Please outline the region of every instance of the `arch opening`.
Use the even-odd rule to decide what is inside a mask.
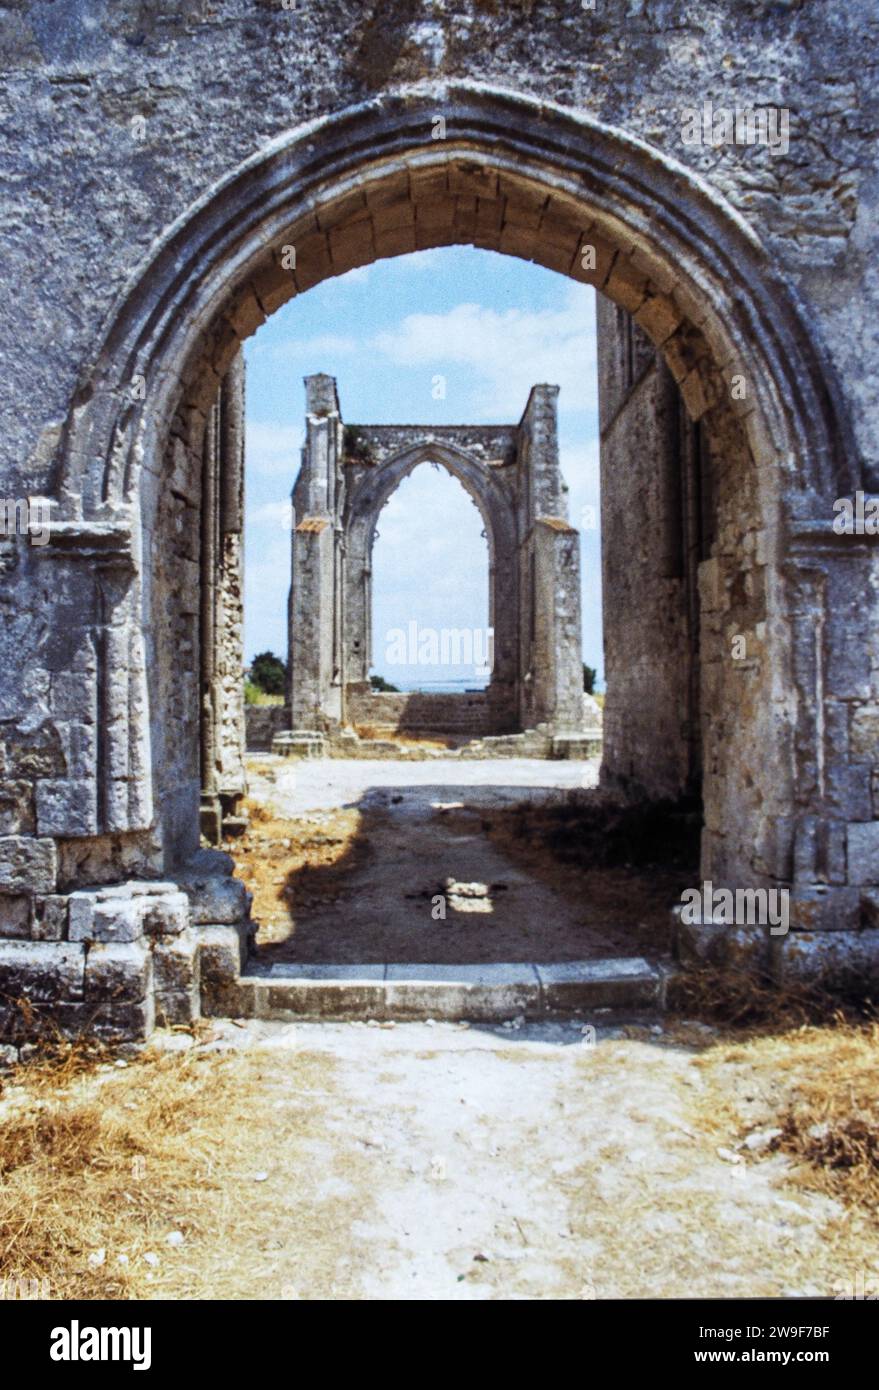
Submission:
[[[174,731],[170,693],[150,681],[148,669],[162,669],[161,648],[182,634],[160,629],[164,575],[180,559],[167,546],[170,511],[161,504],[168,478],[180,478],[181,506],[206,510],[204,459],[236,456],[240,431],[228,382],[243,341],[280,305],[328,276],[412,249],[465,243],[527,258],[590,284],[632,318],[662,356],[691,420],[698,423],[716,482],[714,535],[699,578],[701,725],[699,736],[707,806],[702,871],[720,878],[743,873],[774,879],[789,871],[794,819],[792,739],[808,745],[811,729],[781,716],[792,659],[792,615],[784,595],[791,544],[789,516],[796,512],[798,543],[805,544],[826,501],[856,484],[830,381],[790,299],[742,222],[695,176],[640,144],[593,121],[519,97],[456,86],[446,92],[455,114],[449,141],[431,142],[432,91],[387,97],[278,143],[220,185],[177,227],[120,304],[67,428],[59,461],[58,494],[61,517],[52,548],[64,563],[99,546],[105,559],[98,681],[114,730],[96,752],[93,834],[150,831],[167,865],[193,851],[193,800],[202,788],[191,758],[192,729]],[[746,691],[723,688],[721,651],[731,635],[744,635],[754,654]],[[200,614],[202,760],[212,761],[203,730],[230,717],[227,709],[205,709],[205,635],[216,622],[218,584],[211,578],[213,596]],[[213,529],[214,556],[227,554],[234,588],[234,490],[222,485],[222,467],[213,482],[227,526]],[[133,406],[128,385],[135,376],[146,381],[145,400]],[[124,627],[133,634],[124,652],[105,637]],[[195,462],[203,491],[186,492]],[[200,626],[185,614],[186,633]]]
[[[406,692],[447,693],[485,689],[491,674],[493,637],[489,623],[490,538],[486,528],[488,522],[453,473],[434,460],[426,459],[411,467],[384,503],[372,536],[369,563],[372,576],[372,642],[369,674]]]

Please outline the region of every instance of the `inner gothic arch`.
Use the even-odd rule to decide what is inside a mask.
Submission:
[[[441,732],[456,706],[455,731],[495,735],[541,726],[553,735],[576,734],[583,725],[579,537],[568,521],[558,452],[555,386],[534,386],[517,426],[344,426],[335,380],[323,374],[306,378],[306,434],[301,466],[293,492],[292,569],[290,604],[290,704],[293,729],[331,733],[367,714],[371,652],[371,555],[378,515],[401,480],[424,460],[440,463],[459,480],[482,514],[489,550],[489,625],[494,635],[494,662],[484,699],[467,699],[467,723],[460,711],[462,696],[422,696],[415,702],[425,727]]]

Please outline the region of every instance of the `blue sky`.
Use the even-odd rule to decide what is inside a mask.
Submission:
[[[349,423],[410,423],[441,424],[518,422],[534,382],[558,383],[561,463],[569,491],[569,518],[582,532],[584,660],[601,670],[599,503],[594,291],[547,270],[492,252],[454,246],[387,260],[327,281],[284,306],[247,342],[247,503],[245,581],[245,658],[268,648],[286,657],[286,609],[290,570],[289,496],[298,467],[303,434],[304,376],[323,371],[336,376],[343,418]],[[463,675],[467,667],[407,667],[394,660],[392,632],[416,621],[419,627],[484,629],[487,622],[487,555],[480,516],[458,483],[443,470],[424,464],[399,486],[380,516],[374,555],[374,668],[401,686],[428,685]],[[445,377],[445,398],[437,398],[436,377]]]

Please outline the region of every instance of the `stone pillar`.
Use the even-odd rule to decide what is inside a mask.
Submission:
[[[306,378],[306,436],[301,467],[293,490],[292,575],[289,610],[290,700],[292,729],[329,730],[339,725],[343,716],[344,546],[341,518],[343,499],[342,457],[342,423],[334,379],[322,374]]]
[[[244,770],[243,627],[244,422],[244,361],[239,353],[223,381],[217,398],[209,413],[204,446],[202,476],[201,613],[201,724],[202,776],[201,829],[208,839],[217,844],[222,832],[224,818],[234,818],[237,804],[247,787]]]
[[[568,523],[566,493],[561,472],[558,447],[557,412],[558,386],[538,385],[532,388],[519,428],[518,454],[519,590],[519,646],[520,718],[523,729],[545,724],[552,733],[578,732],[583,724],[579,533]]]
[[[604,651],[606,685],[602,785],[633,798],[672,799],[698,789],[701,736],[699,721],[699,565],[707,554],[707,522],[711,511],[708,472],[695,426],[685,417],[676,384],[653,346],[627,313],[599,295],[597,299],[598,338]]]

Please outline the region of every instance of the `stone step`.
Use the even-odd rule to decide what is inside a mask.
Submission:
[[[449,965],[387,964],[337,965],[275,964],[262,973],[244,973],[237,982],[238,1013],[243,1017],[290,1021],[298,1019],[445,1019],[479,1021],[501,1021],[523,1015],[530,1018],[608,1008],[633,1011],[663,1008],[669,970],[640,958],[619,958],[549,964],[511,963]],[[230,1012],[228,996],[224,1012]]]

